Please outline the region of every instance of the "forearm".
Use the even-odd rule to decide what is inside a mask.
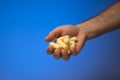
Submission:
[[[115,30],[115,29],[120,28],[120,1],[114,4],[110,7],[97,16],[91,19],[86,21],[81,24],[78,24],[77,27],[80,28],[81,32],[85,32],[87,35],[87,39],[93,38],[100,35],[110,31]]]

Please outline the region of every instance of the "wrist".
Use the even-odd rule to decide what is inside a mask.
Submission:
[[[98,36],[102,34],[102,32],[99,28],[102,26],[104,26],[98,22],[100,21],[95,18],[93,18],[89,20],[84,22],[81,24],[77,24],[76,27],[78,27],[80,29],[80,33],[82,33],[86,34],[87,38],[88,39],[86,40],[91,39]]]

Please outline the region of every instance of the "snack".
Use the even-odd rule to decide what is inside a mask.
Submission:
[[[60,36],[57,40],[56,38],[56,42],[50,42],[49,45],[50,45],[55,49],[65,49],[69,52],[67,53],[70,54],[70,49],[74,47],[75,47],[75,42],[76,44],[77,38],[75,37],[71,37],[70,39],[70,36],[66,35],[61,37]]]

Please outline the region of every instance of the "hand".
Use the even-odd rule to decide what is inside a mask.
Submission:
[[[84,44],[86,40],[86,34],[84,32],[80,31],[80,28],[70,25],[66,25],[64,26],[60,26],[56,28],[48,34],[48,36],[44,39],[47,41],[52,41],[52,40],[61,36],[68,35],[71,37],[76,36],[77,38],[77,40],[76,47],[75,47],[70,50],[71,52],[71,54],[69,55],[67,51],[67,50],[64,49],[60,50],[59,49],[53,50],[55,49],[51,46],[48,46],[47,48],[47,52],[50,54],[54,53],[53,54],[55,58],[55,59],[59,59],[61,56],[63,59],[64,60],[68,60],[70,56],[71,55],[77,55],[80,51]]]

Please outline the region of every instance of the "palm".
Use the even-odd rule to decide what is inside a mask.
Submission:
[[[61,34],[62,36],[67,35],[72,36],[70,37],[75,36],[77,36],[79,32],[79,28],[71,26],[66,26],[61,28],[62,33]]]
[[[46,37],[46,41],[50,41],[54,39],[55,38],[57,38],[61,36],[67,35],[72,36],[70,37],[76,36],[78,40],[76,44],[76,47],[72,48],[71,51],[72,56],[73,55],[77,55],[83,46],[85,42],[86,36],[86,35],[79,30],[80,29],[76,27],[71,25],[66,25],[68,26],[64,26],[58,27],[49,33],[50,34]],[[49,53],[54,53],[54,57],[57,59],[61,58],[60,57],[60,56],[65,60],[69,59],[70,55],[68,55],[68,53],[65,49],[59,50],[54,50],[52,46],[48,46],[47,51]]]

